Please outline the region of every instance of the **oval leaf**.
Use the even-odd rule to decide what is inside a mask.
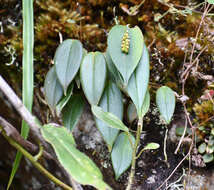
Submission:
[[[142,107],[142,110],[141,108],[142,111],[141,110],[142,115],[143,118],[144,116],[148,111],[150,106],[150,94],[148,88],[146,92],[146,93]]]
[[[90,52],[92,53],[88,53],[84,58],[80,68],[80,79],[83,90],[86,97],[88,101],[91,105],[96,105],[98,104],[101,97],[102,93],[104,89],[106,77],[106,67],[105,58],[103,54],[99,52]]]
[[[123,172],[126,171],[131,164],[132,160],[132,155],[133,149],[131,145],[127,134],[123,132],[123,133],[120,134],[116,140],[115,145],[114,143],[113,149],[111,154],[111,158],[113,167],[115,174],[116,179],[118,179]],[[135,140],[133,136],[130,135],[132,142],[133,145],[135,141]]]
[[[131,98],[136,107],[139,118],[140,117],[144,116],[142,112],[144,99],[145,98],[149,80],[149,56],[148,51],[144,43],[143,53],[141,57],[140,61],[136,69],[132,75],[128,84],[127,90],[129,95]]]
[[[75,77],[75,79],[74,79],[78,89],[80,89],[81,86],[80,81],[80,76],[79,72],[78,72]],[[87,50],[83,48],[83,57],[82,61],[83,61],[84,58],[87,53]],[[82,62],[81,62],[81,63],[82,63]]]
[[[120,72],[124,80],[126,86],[128,83],[129,79],[131,75],[134,71],[138,64],[142,54],[143,48],[143,36],[141,30],[137,26],[133,28],[129,28],[128,26],[116,25],[110,30],[108,38],[108,48],[109,52],[114,64],[119,72]],[[128,31],[129,38],[130,40],[128,53],[123,53],[121,49],[122,38],[127,31]]]
[[[138,118],[136,108],[134,104],[132,103],[134,102],[130,102],[129,106],[128,104],[127,113],[127,118],[130,124],[136,119]]]
[[[124,85],[123,79],[120,73],[117,69],[113,63],[113,62],[110,56],[108,50],[105,54],[106,61],[108,70],[109,71],[110,79],[111,79],[120,87],[118,88],[123,88],[123,83]]]
[[[120,91],[114,83],[110,82],[109,83],[105,89],[104,93],[102,97],[99,105],[103,110],[111,113],[118,117],[121,121],[123,117],[123,108],[122,95]],[[104,139],[108,146],[110,152],[111,151],[113,144],[118,134],[119,130],[110,127],[104,122],[97,118],[95,118],[96,125],[101,133]]]
[[[209,136],[208,145],[210,146],[214,146],[214,137],[213,136]]]
[[[47,141],[51,144],[55,151],[58,159],[69,175],[71,175],[73,179],[80,183],[84,185],[91,185],[95,187],[100,190],[105,190],[108,188],[110,189],[107,184],[104,183],[102,179],[102,175],[100,171],[94,163],[84,154],[77,149],[74,146],[72,134],[67,131],[65,127],[59,128],[55,127],[51,125],[44,125],[41,129],[42,134],[46,141]]]
[[[175,107],[175,97],[174,93],[170,88],[166,86],[163,86],[159,88],[156,94],[156,103],[160,112],[160,113],[163,117],[166,123],[169,124],[173,115]]]
[[[72,94],[73,94],[73,89],[74,85],[75,84],[71,83],[68,88],[67,93],[67,95],[62,97],[61,99],[57,105],[56,108],[56,112],[58,116],[59,116],[62,110],[69,100]]]
[[[207,143],[203,143],[199,145],[201,146],[198,147],[198,152],[202,154],[205,153],[207,145],[205,144]]]
[[[115,128],[126,132],[129,132],[128,128],[124,125],[122,121],[116,116],[109,112],[106,112],[101,109],[103,108],[93,105],[92,106],[92,111],[95,116],[106,123],[109,127]]]
[[[214,158],[213,154],[205,154],[204,156],[203,154],[203,159],[204,163],[208,163],[213,161],[214,159]]]
[[[146,145],[143,149],[146,150],[152,150],[157,149],[161,146],[159,144],[155,143],[150,143]]]
[[[45,79],[44,86],[44,90],[45,98],[49,106],[54,110],[57,104],[61,98],[63,94],[63,90],[57,78],[55,70],[55,66],[53,66],[48,72]]]
[[[83,48],[81,42],[77,40],[73,40],[69,39],[62,42],[57,49],[55,54],[54,61],[55,63],[57,76],[64,90],[64,94],[66,94],[67,89],[72,80],[73,80],[79,69],[83,54]]]
[[[62,112],[62,118],[64,126],[70,131],[74,130],[73,129],[77,124],[82,113],[84,105],[84,100],[82,96],[77,94],[72,96],[69,101],[63,109]]]
[[[57,139],[61,140],[63,139],[64,143],[65,141],[67,145],[71,145],[76,146],[75,140],[74,139],[72,133],[69,133],[67,129],[64,127],[60,127],[53,123],[54,124],[48,124],[41,127],[41,131],[43,136],[48,142],[51,141],[51,142]]]

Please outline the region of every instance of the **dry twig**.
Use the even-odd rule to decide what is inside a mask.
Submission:
[[[47,144],[43,138],[40,132],[40,126],[35,122],[35,118],[28,110],[24,105],[17,95],[14,92],[4,79],[3,79],[1,75],[0,76],[0,89],[12,104],[24,120],[26,121],[30,128],[32,132],[32,134],[38,141],[38,142],[42,141],[41,142],[46,148],[48,147]]]
[[[0,126],[2,126],[2,127],[5,132],[7,136],[13,138],[14,142],[15,141],[23,147],[28,151],[33,154],[34,154],[38,153],[39,149],[39,147],[24,139],[23,138],[19,133],[15,127],[14,127],[8,122],[3,118],[0,115]],[[54,159],[48,152],[44,151],[43,154],[44,157],[48,159]]]

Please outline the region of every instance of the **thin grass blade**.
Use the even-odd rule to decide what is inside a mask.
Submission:
[[[23,62],[23,90],[22,94],[23,102],[26,107],[30,112],[32,110],[33,94],[33,55],[34,37],[34,33],[33,29],[34,25],[33,18],[33,0],[24,0],[22,1],[23,13],[23,47],[24,47],[22,63]],[[7,190],[9,189],[20,163],[22,156],[23,155],[19,152],[18,152],[15,159],[10,177],[7,188]],[[27,124],[23,121],[22,122],[21,135],[26,139],[28,135],[29,131],[29,128]]]

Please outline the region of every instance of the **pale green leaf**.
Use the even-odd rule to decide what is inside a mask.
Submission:
[[[78,89],[80,89],[81,85],[80,80],[80,76],[79,71],[75,78],[75,82],[77,86]],[[82,61],[83,61],[84,58],[87,53],[87,50],[83,48],[83,57]],[[82,62],[81,62],[81,63],[82,63]]]
[[[57,126],[53,123],[54,124],[47,124],[41,127],[42,134],[46,141],[51,142],[55,140],[60,142],[58,143],[62,143],[62,142],[69,146],[71,145],[76,146],[75,140],[74,139],[72,133],[69,132],[65,127]]]
[[[157,149],[161,146],[159,144],[155,143],[150,143],[146,145],[143,149],[146,150],[152,150]]]
[[[83,110],[84,105],[84,101],[83,97],[79,94],[75,94],[74,96],[73,94],[69,101],[63,109],[62,112],[62,118],[64,126],[70,131],[72,131],[77,124],[79,120]]]
[[[214,159],[214,158],[213,154],[205,154],[204,156],[203,154],[203,159],[204,163],[208,163],[213,161]]]
[[[144,101],[142,107],[142,109],[141,114],[142,112],[142,117],[148,112],[150,105],[150,94],[148,88],[144,99]]]
[[[129,132],[128,128],[124,125],[122,121],[116,116],[109,112],[106,112],[101,109],[103,108],[93,105],[92,106],[92,111],[95,116],[106,123],[109,127],[115,128],[126,132]]]
[[[143,42],[144,42],[142,33],[139,27],[129,28],[128,26],[116,25],[110,30],[108,37],[108,50],[113,62],[117,69],[121,74],[124,80],[125,86],[128,84],[129,79],[131,75],[134,71],[138,64],[142,54],[143,48]],[[123,36],[126,31],[128,31],[130,40],[128,54],[122,52],[121,47],[122,40]]]
[[[213,4],[214,4],[214,0],[207,0],[208,3]]]
[[[111,158],[113,167],[115,174],[116,179],[118,179],[122,173],[126,171],[131,164],[132,160],[132,154],[133,150],[130,142],[127,133],[123,132],[124,133],[120,133],[120,134],[116,140],[111,154]],[[132,140],[132,144],[136,143],[134,137],[130,135],[130,139]]]
[[[59,116],[62,110],[65,106],[69,100],[72,94],[73,94],[73,89],[74,85],[75,84],[71,83],[68,88],[66,96],[63,96],[59,102],[56,107],[56,112],[58,116]]]
[[[163,86],[159,88],[156,94],[156,103],[160,112],[160,113],[167,124],[169,124],[173,115],[175,107],[175,102],[176,104],[174,92],[168,87],[167,86]]]
[[[81,42],[77,40],[73,40],[69,39],[62,42],[57,49],[54,57],[54,61],[56,69],[57,76],[64,90],[64,94],[66,95],[66,92],[69,85],[72,81],[77,73],[79,69],[83,55],[83,48]]]
[[[120,73],[117,69],[115,65],[114,65],[112,60],[109,54],[109,52],[108,50],[105,54],[105,55],[107,66],[109,73],[109,78],[113,80],[119,87],[119,88],[123,88],[123,83],[124,85],[123,79]]]
[[[210,146],[214,146],[214,136],[210,135],[209,137],[208,144]]]
[[[57,104],[61,98],[63,94],[63,90],[57,78],[55,70],[55,69],[54,65],[48,72],[46,76],[44,86],[44,90],[45,98],[49,106],[54,110]]]
[[[134,102],[130,102],[127,109],[127,118],[129,122],[130,123],[131,123],[136,119],[138,118],[136,108],[134,104],[132,103]]]
[[[138,65],[136,69],[132,75],[129,81],[127,89],[128,93],[136,107],[139,118],[143,116],[142,109],[144,109],[144,116],[145,114],[145,110],[143,107],[143,103],[145,98],[149,80],[149,56],[148,51],[145,45],[144,43],[144,45],[143,52],[140,60]]]
[[[205,144],[207,143],[201,143],[198,148],[198,152],[202,154],[205,153],[207,145]]]
[[[53,126],[49,124],[50,125],[44,125],[41,130],[42,134],[46,141],[47,141],[51,144],[55,151],[57,156],[57,158],[61,164],[72,178],[78,182],[84,185],[91,185],[95,187],[100,190],[106,190],[107,188],[111,189],[103,180],[102,174],[93,161],[92,161],[84,154],[77,149],[76,149],[74,145],[74,141],[71,133],[68,132],[66,128],[62,127],[63,128],[58,128]]]
[[[114,83],[110,82],[109,82],[105,89],[99,105],[103,110],[103,111],[112,113],[113,114],[119,118],[121,121],[123,117],[123,106],[122,95],[120,91]],[[111,151],[113,144],[118,134],[119,130],[114,128],[109,127],[106,123],[97,118],[95,118],[96,124],[104,139],[108,146],[109,150],[110,151]]]
[[[103,54],[99,52],[90,52],[92,53],[88,53],[84,58],[80,68],[80,77],[81,85],[83,89],[85,95],[88,101],[92,106],[92,104],[96,105],[98,104],[103,92],[105,84],[106,78],[106,63],[105,58]]]

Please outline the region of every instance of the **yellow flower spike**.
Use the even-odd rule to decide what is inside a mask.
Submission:
[[[122,38],[121,47],[122,52],[128,54],[129,50],[130,42],[128,31],[128,29],[124,34]]]

